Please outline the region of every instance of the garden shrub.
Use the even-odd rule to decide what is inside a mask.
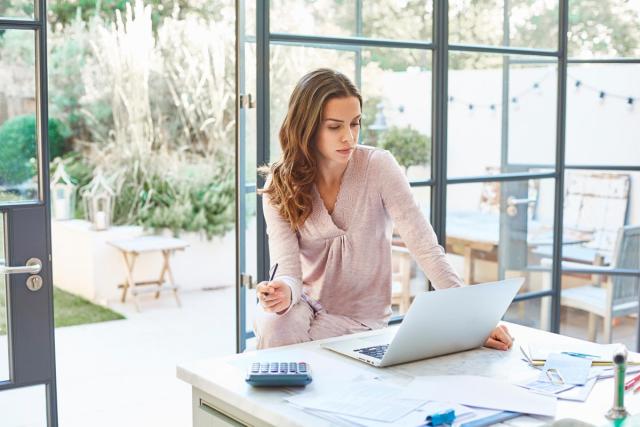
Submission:
[[[34,115],[23,115],[7,120],[0,128],[0,185],[7,185],[20,184],[34,176],[36,171],[36,119]],[[64,123],[52,117],[48,123],[50,159],[60,156],[64,152],[66,139],[70,136],[70,132]]]

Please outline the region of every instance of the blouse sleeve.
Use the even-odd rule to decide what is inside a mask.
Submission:
[[[409,183],[405,175],[395,159],[390,152],[380,150],[373,154],[378,158],[374,166],[375,170],[371,176],[375,176],[379,182],[378,187],[385,207],[407,247],[436,289],[461,286],[463,282],[445,256],[444,249],[438,244],[437,239],[432,227],[421,211],[411,191]]]
[[[278,210],[271,205],[269,194],[262,194],[263,211],[266,223],[270,256],[270,262],[273,264],[278,263],[278,269],[275,278],[286,277],[284,281],[291,288],[292,296],[291,304],[289,308],[296,304],[300,298],[302,290],[302,271],[301,267],[299,246],[297,234],[291,229],[289,224],[280,214]]]

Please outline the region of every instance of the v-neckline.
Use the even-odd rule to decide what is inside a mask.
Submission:
[[[344,193],[349,190],[344,186],[351,174],[353,167],[352,163],[355,161],[355,150],[347,165],[341,179],[332,212],[330,214],[325,204],[315,182],[313,184],[313,189],[315,193],[316,205],[319,209],[318,215],[320,219],[325,219],[331,225],[342,233],[346,232],[346,229],[341,228],[335,221],[335,220],[341,212],[343,203],[341,203]],[[345,217],[345,228],[348,227]]]

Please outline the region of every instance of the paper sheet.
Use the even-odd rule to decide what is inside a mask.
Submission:
[[[467,375],[458,376],[433,376],[417,377],[406,387],[399,397],[410,399],[416,399],[448,401],[454,402],[464,405],[490,409],[512,411],[521,413],[554,416],[556,409],[556,397],[535,393],[509,383],[491,378]]]
[[[354,383],[347,385],[338,391],[334,390],[332,394],[304,393],[296,396],[286,397],[285,400],[291,403],[308,409],[353,416],[364,419],[378,421],[393,422],[413,411],[424,404],[427,399],[404,400],[397,397],[402,388],[384,383],[376,380],[369,380]]]
[[[592,373],[595,372],[598,374],[598,379],[611,378],[615,376],[615,367],[592,367],[591,370]],[[628,377],[637,375],[640,371],[640,366],[627,366],[625,373],[628,381]],[[592,376],[592,374],[589,375]]]
[[[543,360],[547,358],[550,353],[554,353],[573,352],[587,354],[597,356],[589,359],[597,361],[611,361],[613,353],[620,347],[620,344],[600,344],[588,342],[579,342],[566,345],[550,347],[542,345],[539,346],[534,344],[528,346],[529,354],[532,359]],[[629,351],[627,361],[640,361],[640,355],[637,353]]]
[[[334,422],[338,425],[343,425],[353,427],[358,427],[364,424],[368,427],[396,427],[417,426],[423,424],[427,416],[436,413],[450,409],[454,409],[458,421],[455,421],[453,425],[455,427],[464,422],[470,421],[476,418],[478,413],[482,413],[487,410],[473,409],[462,405],[432,401],[425,404],[396,421],[392,423],[372,421],[340,414],[317,413],[313,414],[322,417],[327,414],[334,418]],[[491,411],[491,413],[497,413],[497,411]]]
[[[564,400],[581,401],[586,401],[594,386],[598,379],[599,378],[595,377],[588,380],[584,385],[580,386],[576,386],[566,391],[562,392],[556,394],[559,398]]]
[[[555,384],[547,381],[536,379],[532,381],[526,381],[515,384],[520,386],[536,392],[548,394],[554,394],[562,392],[570,389],[576,386],[569,384]]]
[[[584,385],[588,379],[592,360],[558,353],[550,353],[548,356],[539,379],[541,381],[549,381],[546,371],[550,369],[554,369],[559,372],[565,384]]]

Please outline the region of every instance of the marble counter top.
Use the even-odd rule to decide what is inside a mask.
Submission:
[[[516,340],[513,348],[506,352],[481,348],[459,353],[383,368],[376,368],[320,347],[323,342],[348,339],[353,336],[347,336],[283,347],[234,355],[222,358],[203,360],[182,364],[177,367],[177,376],[197,389],[209,394],[230,407],[237,409],[240,416],[246,415],[253,423],[283,427],[292,426],[329,426],[329,422],[300,410],[285,402],[283,398],[292,394],[316,391],[329,393],[342,383],[353,379],[377,377],[389,382],[400,385],[409,383],[414,377],[425,375],[452,375],[461,374],[486,376],[513,382],[536,375],[536,371],[522,361],[518,345],[549,348],[554,346],[565,347],[569,345],[586,352],[592,343],[513,324],[507,324]],[[304,389],[260,389],[249,386],[244,380],[248,366],[255,360],[266,361],[307,361],[312,368],[313,382]],[[572,418],[600,426],[608,422],[603,416],[613,403],[613,378],[598,381],[586,402],[559,400],[555,419]],[[640,412],[640,394],[626,393],[626,406],[632,415]],[[553,419],[541,417],[522,417],[522,426],[545,425]],[[364,336],[378,334],[382,331],[373,331],[360,334]],[[516,419],[510,423],[517,424]],[[632,353],[636,358],[640,355]]]

